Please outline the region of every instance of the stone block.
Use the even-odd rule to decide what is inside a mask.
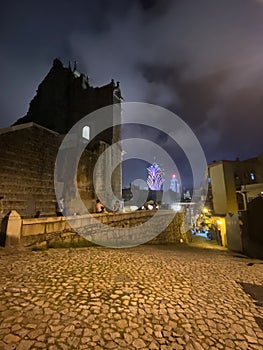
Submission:
[[[45,223],[43,222],[34,222],[28,223],[23,220],[22,231],[22,237],[38,235],[46,233],[45,232]]]
[[[64,220],[61,220],[59,221],[46,223],[46,231],[44,232],[48,233],[57,232],[62,232],[65,228],[65,224]]]
[[[5,246],[15,246],[20,244],[21,232],[22,221],[20,215],[14,210],[12,210],[9,215],[6,230],[6,239]]]

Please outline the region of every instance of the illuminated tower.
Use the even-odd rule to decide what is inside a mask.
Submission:
[[[147,168],[148,173],[147,184],[149,188],[148,200],[153,200],[158,202],[162,202],[163,188],[163,184],[165,180],[164,177],[164,172],[157,163],[154,162],[151,166]]]
[[[162,190],[162,186],[164,181],[164,173],[163,171],[157,163],[153,163],[150,167],[147,168],[148,174],[147,183],[149,187],[149,189],[154,190]]]
[[[171,180],[170,185],[170,189],[174,192],[179,193],[180,191],[180,185],[177,179],[177,178],[176,174],[173,174]]]

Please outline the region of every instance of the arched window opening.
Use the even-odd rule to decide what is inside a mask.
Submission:
[[[82,137],[85,139],[90,140],[90,127],[88,126],[84,126],[82,130]]]

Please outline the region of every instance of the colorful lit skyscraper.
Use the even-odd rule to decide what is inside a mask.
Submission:
[[[170,188],[173,192],[180,193],[180,185],[178,180],[176,174],[172,174],[172,176],[170,184]]]

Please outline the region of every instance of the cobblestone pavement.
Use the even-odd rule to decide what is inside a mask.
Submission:
[[[101,247],[70,249],[58,249],[35,252],[24,251],[16,252],[8,252],[4,249],[0,249],[0,349],[14,349],[18,350],[39,349],[55,350],[60,349],[159,349],[163,350],[178,349],[196,350],[207,349],[263,349],[263,333],[255,319],[263,319],[263,308],[256,305],[252,297],[244,292],[239,282],[263,285],[263,264],[255,260],[231,255],[223,250],[205,249],[201,248],[169,245],[170,246],[141,246],[129,249],[109,249]]]

